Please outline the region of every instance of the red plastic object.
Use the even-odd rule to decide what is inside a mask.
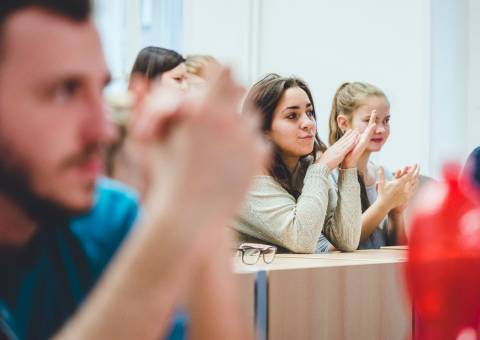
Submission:
[[[479,339],[478,333],[480,317],[480,205],[468,183],[459,183],[460,166],[450,164],[444,167],[444,181],[430,185],[418,194],[409,237],[409,251],[406,269],[407,284],[414,308],[414,339],[428,340],[433,339],[457,339],[461,333],[467,330],[471,336],[460,338]]]

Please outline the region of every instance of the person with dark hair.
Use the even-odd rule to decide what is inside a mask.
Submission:
[[[158,47],[150,46],[142,49],[137,56],[131,72],[131,80],[136,76],[144,77],[149,81],[161,81],[164,85],[171,86],[184,90],[188,89],[187,74],[187,69],[185,63],[185,59],[178,53],[169,49]]]
[[[279,246],[291,252],[302,253],[327,252],[331,243],[335,248],[345,251],[351,251],[357,248],[361,231],[360,226],[361,213],[359,194],[359,185],[356,175],[356,163],[365,146],[375,124],[370,122],[368,130],[361,135],[355,130],[348,131],[340,141],[328,149],[318,136],[316,126],[317,121],[312,94],[306,83],[300,79],[270,74],[251,87],[244,106],[246,110],[257,109],[261,114],[264,134],[274,147],[274,160],[268,169],[261,175],[255,177],[246,202],[235,223],[235,228],[240,234],[241,242],[265,242]],[[330,172],[340,166],[340,176],[339,193],[336,192],[330,178]]]
[[[472,151],[468,157],[462,172],[462,180],[467,181],[471,184],[478,189],[480,189],[480,147],[477,147]]]
[[[0,24],[3,26],[9,16],[22,9],[28,7],[38,7],[48,11],[67,18],[74,21],[81,22],[89,18],[91,10],[91,4],[89,1],[81,0],[71,0],[67,2],[52,0],[2,0],[0,7]]]
[[[185,59],[177,52],[169,49],[152,46],[144,48],[138,53],[130,74],[129,84],[129,89],[132,90],[139,85],[147,90],[152,89],[152,84],[160,85],[166,88],[170,87],[177,90],[184,92],[188,89],[188,84],[186,80],[187,73],[185,63]],[[143,155],[139,156],[135,155],[135,151],[125,150],[130,148],[126,123],[129,117],[124,117],[120,119],[113,117],[116,124],[117,132],[117,138],[115,142],[111,144],[106,156],[106,175],[127,183],[132,186],[143,196],[146,176],[139,170],[138,164],[131,163],[142,163]]]
[[[187,74],[185,60],[182,56],[175,51],[159,47],[150,46],[142,49],[137,56],[130,75],[129,87],[131,91],[139,85],[147,91],[152,91],[155,87],[161,86],[166,91],[170,89],[185,94],[188,89]],[[106,165],[106,175],[117,180],[127,184],[136,190],[142,200],[144,199],[148,188],[148,177],[151,175],[148,170],[148,158],[145,157],[145,148],[143,144],[130,138],[128,128],[125,121],[120,120],[115,120],[118,133],[116,141],[111,144],[107,151],[105,159]]]
[[[141,218],[137,196],[118,182],[101,178],[104,148],[111,141],[113,128],[105,112],[103,89],[110,80],[98,35],[90,16],[90,3],[86,0],[1,0],[0,9],[0,339],[47,339],[55,336],[59,339],[159,339],[168,334],[176,308],[185,301],[189,320],[189,334],[192,339],[247,339],[251,336],[243,325],[244,319],[238,308],[232,273],[228,273],[229,246],[224,236],[224,226],[238,208],[253,174],[267,155],[267,150],[249,117],[233,114],[243,93],[227,69],[222,68],[203,94],[194,98],[173,100],[179,104],[158,115],[159,107],[151,107],[132,121],[132,131],[150,150],[152,172],[162,174],[151,179]],[[169,339],[181,339],[185,334],[185,323],[180,321]],[[229,157],[236,154],[235,163]]]
[[[370,159],[371,154],[380,151],[390,135],[390,105],[385,93],[372,84],[361,82],[346,82],[339,87],[334,96],[329,121],[329,140],[330,144],[337,142],[347,129],[365,130],[371,117],[375,115],[377,126],[372,137],[358,163],[358,175],[361,189],[360,194],[362,205],[362,228],[359,249],[369,249],[406,243],[405,220],[404,211],[406,210],[408,201],[414,196],[418,184],[419,170],[417,165],[407,166],[393,174],[374,164]]]

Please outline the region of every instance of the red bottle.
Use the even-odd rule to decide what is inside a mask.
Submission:
[[[417,197],[409,241],[409,254],[406,269],[407,283],[414,308],[414,339],[428,340],[433,339],[455,339],[465,331],[478,336],[480,316],[480,205],[472,185],[467,181],[459,181],[460,167],[449,164],[444,169],[444,181],[427,186]]]

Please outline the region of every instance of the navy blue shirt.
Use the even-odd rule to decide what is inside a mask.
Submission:
[[[106,179],[100,179],[97,184],[94,208],[89,213],[64,225],[48,226],[41,226],[26,247],[22,250],[22,254],[11,260],[1,259],[0,266],[0,339],[6,337],[12,339],[46,339],[55,334],[73,313],[87,295],[104,270],[119,246],[128,234],[139,214],[139,204],[135,193],[119,183]],[[176,318],[170,339],[183,339],[185,335],[185,317]]]

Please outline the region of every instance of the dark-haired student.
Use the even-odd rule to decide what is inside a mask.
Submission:
[[[310,90],[305,82],[295,77],[283,77],[271,73],[250,88],[244,107],[248,110],[253,107],[259,112],[262,118],[262,130],[274,149],[274,159],[268,168],[255,177],[246,201],[237,218],[234,227],[239,232],[241,241],[260,242],[277,245],[290,252],[303,253],[327,252],[331,243],[337,250],[352,251],[358,247],[361,229],[360,187],[357,178],[357,162],[365,147],[374,127],[374,123],[369,124],[367,131],[361,134],[354,130],[348,131],[343,138],[328,149],[317,136],[317,122],[314,103]],[[336,167],[340,167],[339,188],[337,192],[330,175]]]
[[[131,92],[139,89],[144,93],[159,92],[156,88],[161,87],[163,91],[178,91],[182,96],[188,92],[187,71],[185,60],[182,55],[173,50],[155,46],[149,46],[144,48],[138,53],[131,71],[128,86]],[[112,117],[117,129],[116,139],[109,147],[106,154],[105,169],[106,175],[130,186],[139,194],[140,200],[144,200],[147,192],[149,179],[153,174],[149,173],[149,159],[145,155],[145,146],[131,138],[128,129],[128,121],[132,119],[130,111],[130,117]]]
[[[174,87],[184,91],[188,89],[187,72],[187,67],[185,63],[186,59],[176,51],[156,46],[149,46],[142,49],[137,56],[131,71],[131,79],[137,76],[143,77],[152,82],[160,82],[164,85]]]
[[[480,147],[476,147],[470,154],[468,157],[462,173],[463,180],[467,180],[474,184],[474,186],[480,189]]]

